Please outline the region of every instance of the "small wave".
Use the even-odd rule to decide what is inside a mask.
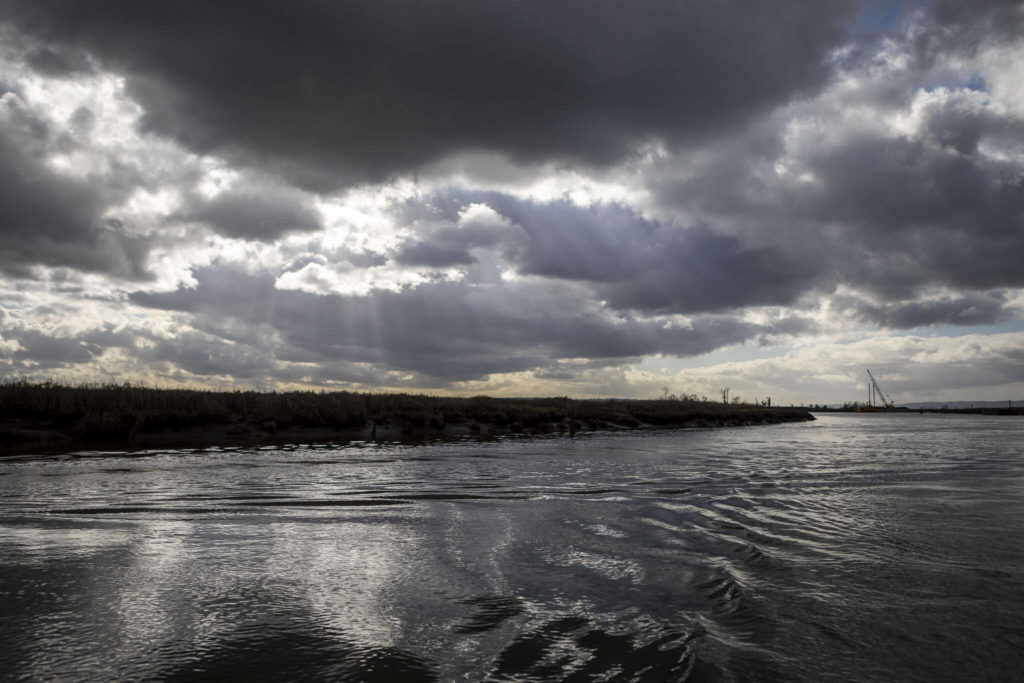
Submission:
[[[506,621],[525,612],[525,604],[520,598],[488,595],[459,601],[463,604],[474,608],[474,612],[460,625],[455,628],[455,632],[463,634],[473,634],[493,630]]]
[[[557,493],[575,495],[600,495],[610,493],[618,493],[622,490],[613,488],[597,488],[593,489],[566,489],[558,490]]]
[[[361,645],[342,637],[320,633],[307,624],[279,624],[255,623],[242,625],[214,641],[191,650],[180,643],[156,653],[170,671],[164,671],[160,678],[170,681],[221,680],[267,680],[270,675],[277,680],[326,680],[433,681],[438,679],[432,662],[396,647]]]
[[[689,632],[666,630],[652,635],[645,633],[610,633],[583,616],[569,615],[549,620],[522,633],[502,651],[488,679],[501,681],[522,680],[568,680],[679,681],[687,678],[696,660],[696,647],[702,634],[700,629]]]
[[[721,639],[742,643],[753,643],[757,644],[768,642],[777,625],[774,621],[766,616],[758,603],[735,577],[728,572],[696,586],[710,605],[710,617],[724,628],[715,634]]]
[[[266,507],[348,507],[371,506],[382,506],[408,504],[410,500],[394,498],[396,499],[355,499],[333,500],[280,500],[236,503],[237,506]]]
[[[628,535],[624,532],[620,530],[614,529],[604,524],[595,524],[584,527],[598,535],[614,538],[625,539]]]
[[[222,512],[223,508],[181,507],[126,506],[121,507],[103,507],[62,509],[46,511],[52,514],[69,515],[95,515],[118,514],[159,513],[164,514],[172,513],[177,514],[204,514],[218,512]]]
[[[554,563],[564,566],[579,565],[613,580],[627,580],[635,584],[640,583],[646,574],[642,564],[637,560],[618,557],[612,557],[602,554],[584,551],[570,546],[549,559]]]
[[[167,497],[166,500],[173,501],[190,501],[194,500],[203,501],[244,501],[271,500],[290,499],[292,496],[285,495],[263,494],[216,495],[201,494],[187,494]]]
[[[723,576],[708,581],[697,586],[703,593],[705,598],[712,601],[718,606],[723,606],[728,604],[735,600],[743,597],[743,589],[731,576]]]
[[[402,499],[415,500],[437,500],[444,501],[467,500],[485,500],[497,497],[495,496],[490,496],[470,494],[442,493],[409,493],[400,495]]]

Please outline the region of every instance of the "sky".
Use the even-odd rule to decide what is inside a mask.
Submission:
[[[1024,3],[990,0],[877,2],[572,0],[262,1],[0,0],[0,377],[71,382],[133,382],[166,387],[403,391],[463,395],[613,397],[722,396],[800,404],[866,400],[866,368],[896,401],[1024,399]]]

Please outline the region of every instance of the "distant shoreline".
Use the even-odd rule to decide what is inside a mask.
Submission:
[[[666,399],[656,400],[576,400],[563,397],[546,398],[442,397],[424,395],[341,392],[225,392],[147,388],[128,385],[78,386],[20,381],[0,384],[0,453],[7,455],[44,452],[59,453],[101,447],[113,450],[239,446],[367,440],[412,442],[442,438],[477,437],[482,439],[504,435],[562,434],[570,437],[578,432],[743,426],[814,420],[810,409]]]
[[[944,408],[930,407],[908,407],[898,406],[890,408],[873,407],[869,409],[845,408],[832,408],[812,406],[809,411],[820,413],[897,414],[921,414],[925,413],[991,415],[1008,416],[1024,416],[1024,407],[1017,406],[1009,407]]]

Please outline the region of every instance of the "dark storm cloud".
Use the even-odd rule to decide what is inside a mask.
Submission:
[[[525,234],[518,225],[496,224],[486,219],[462,221],[460,213],[469,207],[473,200],[466,197],[479,197],[485,206],[489,198],[493,204],[506,197],[497,193],[463,193],[449,192],[435,194],[425,199],[406,200],[390,209],[397,223],[406,227],[418,237],[405,239],[393,252],[396,262],[411,266],[444,267],[473,264],[478,261],[471,251],[476,248],[499,247],[506,253],[523,245]]]
[[[926,60],[941,60],[951,52],[972,53],[981,45],[994,40],[1015,40],[1024,34],[1024,14],[1021,10],[1020,0],[976,0],[966,3],[959,0],[936,0],[925,4],[927,10],[926,21],[927,30],[919,32],[915,40],[918,52]]]
[[[625,315],[613,317],[577,297],[543,285],[513,284],[485,289],[458,283],[431,283],[403,292],[375,291],[365,296],[314,295],[303,292],[276,289],[271,274],[251,275],[235,268],[214,266],[194,273],[199,286],[167,293],[135,293],[131,302],[141,306],[190,313],[193,325],[206,333],[214,333],[209,321],[233,318],[249,329],[250,345],[257,345],[268,329],[280,335],[281,345],[275,352],[276,360],[295,363],[368,363],[380,368],[413,372],[441,383],[482,378],[490,374],[547,368],[555,358],[625,359],[660,353],[689,356],[780,331],[768,326],[751,324],[723,316],[698,317],[687,328]]]
[[[486,204],[508,222],[490,228],[487,234],[492,244],[500,244],[502,253],[520,273],[594,284],[596,296],[615,308],[658,313],[702,313],[725,312],[750,306],[791,304],[807,289],[817,286],[820,275],[817,264],[792,258],[784,247],[748,247],[735,236],[718,234],[705,225],[687,227],[646,219],[629,207],[618,204],[599,204],[583,207],[566,200],[540,203],[491,192],[464,192],[448,191],[397,208],[399,218],[409,221],[425,218],[452,222],[470,203]],[[425,235],[439,252],[457,248],[461,244],[488,245],[486,240],[464,240],[463,230],[448,228]]]
[[[674,143],[706,138],[752,118],[796,93],[816,88],[828,77],[827,54],[842,37],[840,24],[857,6],[848,2],[691,2],[594,0],[499,2],[459,0],[425,3],[392,3],[375,0],[327,3],[310,0],[286,3],[240,2],[137,3],[131,0],[56,1],[4,0],[5,16],[50,51],[79,51],[127,77],[130,92],[145,107],[144,128],[176,139],[194,150],[272,167],[301,185],[321,188],[388,177],[460,150],[491,149],[518,160],[568,160],[600,165],[620,160],[642,142],[658,139]]]
[[[813,264],[794,259],[782,248],[753,248],[745,246],[734,236],[717,235],[704,225],[670,235],[652,254],[658,255],[628,280],[603,288],[611,305],[651,311],[685,313],[734,310],[750,306],[792,304],[804,292],[815,287],[819,276]]]
[[[21,344],[22,348],[13,354],[14,360],[30,360],[44,367],[61,367],[67,364],[81,363],[93,360],[97,354],[80,340],[74,338],[56,337],[44,334],[38,331],[27,330],[10,336]]]
[[[157,367],[164,363],[170,363],[176,368],[198,376],[210,376],[225,375],[239,379],[256,379],[274,370],[275,364],[272,357],[253,346],[236,344],[201,333],[189,331],[170,339],[161,340],[153,346],[136,352],[137,357]]]
[[[270,242],[290,232],[308,232],[323,228],[320,217],[309,199],[299,192],[266,184],[255,183],[227,190],[209,199],[193,197],[189,207],[175,217],[182,219],[202,222],[218,233],[230,237]]]
[[[46,76],[61,78],[68,78],[91,73],[95,70],[91,60],[83,53],[58,47],[43,47],[30,50],[26,56],[26,62],[36,72]]]
[[[336,254],[340,259],[360,268],[367,268],[385,265],[388,261],[387,257],[383,254],[372,251],[355,251],[347,249],[342,249]]]
[[[22,106],[16,96],[10,94],[0,99],[0,247],[0,271],[19,277],[30,276],[30,265],[66,266],[136,279],[145,277],[144,264],[147,246],[143,240],[127,235],[117,220],[105,218],[103,214],[110,197],[119,188],[57,174],[42,162],[46,154],[61,142],[46,123]]]
[[[734,175],[717,188],[701,180],[699,192],[681,185],[673,189],[718,215],[758,223],[761,230],[753,235],[721,233],[704,224],[689,227],[646,219],[627,206],[616,204],[575,205],[567,200],[536,202],[493,192],[448,191],[406,202],[394,210],[398,220],[408,224],[427,223],[449,227],[421,232],[417,247],[431,244],[442,253],[472,245],[495,246],[519,273],[590,284],[597,298],[618,309],[658,313],[724,313],[755,306],[794,306],[806,293],[830,293],[840,284],[903,300],[924,296],[920,303],[908,301],[888,309],[860,309],[861,316],[875,323],[900,328],[932,324],[983,324],[1003,319],[1002,301],[986,289],[1024,284],[1024,242],[1024,208],[1021,176],[1011,166],[940,149],[923,141],[861,136],[805,160],[821,182],[801,187],[780,179],[775,186],[762,175],[726,165],[711,176]],[[452,226],[471,204],[486,204],[506,221],[489,228],[487,241],[462,240],[461,230]],[[929,294],[938,285],[967,289],[966,294],[938,303]]]
[[[772,136],[782,137],[781,129],[751,136],[744,144],[719,155],[711,167],[695,177],[676,182],[669,180],[657,188],[664,200],[682,206],[693,206],[718,214],[731,214],[766,220],[774,218],[823,225],[832,222],[857,225],[859,231],[869,230],[874,240],[882,233],[932,226],[1002,232],[1019,229],[1022,188],[1019,163],[993,160],[978,153],[978,144],[983,138],[998,146],[1019,144],[1024,138],[1024,125],[1011,117],[1000,117],[987,110],[969,109],[954,100],[930,105],[924,110],[922,136],[894,135],[884,128],[846,131],[839,125],[814,148],[801,153],[795,161],[800,170],[810,175],[812,182],[797,182],[775,173],[772,166],[786,156],[781,142],[769,142]],[[788,119],[775,124],[784,128]]]
[[[806,285],[846,284],[887,298],[908,299],[943,286],[972,291],[1024,286],[1024,239],[1024,168],[1015,154],[992,154],[992,150],[1016,150],[1024,143],[1024,125],[1011,115],[1001,113],[961,85],[959,89],[944,91],[920,108],[920,130],[896,135],[885,126],[845,125],[829,101],[795,109],[793,117],[766,121],[760,128],[721,151],[698,174],[690,170],[678,181],[670,170],[652,186],[664,203],[702,212],[710,222],[741,226],[740,232],[787,255],[789,259],[815,272]],[[814,143],[788,149],[782,141],[791,122],[804,123],[815,132]],[[837,118],[832,129],[821,130],[821,121],[829,116]],[[875,102],[880,117],[897,113]],[[789,168],[787,173],[776,172],[779,163]],[[926,92],[920,85],[909,94]],[[901,105],[909,110],[910,97]]]
[[[818,222],[839,221],[872,230],[873,236],[894,230],[910,230],[924,226],[940,226],[955,230],[959,226],[970,227],[972,232],[997,233],[1020,230],[1022,217],[1019,213],[1024,185],[1012,166],[935,148],[924,140],[896,139],[878,136],[858,136],[827,152],[807,158],[808,167],[821,181],[818,190],[791,193],[790,214]],[[959,144],[976,147],[966,136],[952,132]]]
[[[143,331],[133,332],[115,328],[108,324],[73,335],[53,333],[18,324],[0,328],[4,338],[18,342],[21,347],[10,353],[12,367],[24,370],[41,370],[67,368],[77,364],[93,362],[109,348],[131,348],[137,338],[149,336]]]
[[[810,189],[776,193],[786,203],[776,215],[778,220],[842,227],[833,244],[839,254],[867,256],[835,264],[844,280],[885,293],[901,291],[906,285],[922,287],[940,284],[976,289],[1024,285],[1024,271],[1019,266],[1024,260],[1024,177],[1019,166],[937,149],[921,140],[877,138],[852,140],[829,153],[808,161],[820,182]]]
[[[813,285],[813,268],[788,257],[782,249],[754,249],[743,247],[735,237],[718,234],[706,225],[687,227],[645,220],[628,208],[616,205],[581,208],[562,201],[540,206],[511,200],[496,203],[495,208],[523,227],[530,238],[520,266],[522,272],[599,283],[598,290],[613,307],[650,311],[687,313],[724,311],[748,306],[792,303],[806,288]]]
[[[436,267],[447,267],[475,263],[474,257],[462,246],[449,246],[416,240],[411,240],[403,244],[395,253],[395,260],[402,265]]]
[[[879,305],[863,301],[846,301],[849,307],[859,316],[882,327],[894,329],[908,329],[939,324],[966,325],[970,326],[996,324],[1009,318],[1013,314],[1006,308],[1007,296],[1000,292],[985,292],[921,301],[887,303]]]
[[[581,207],[565,200],[540,204],[493,193],[488,196],[490,206],[529,236],[525,249],[521,255],[520,270],[524,273],[575,280],[598,282],[620,281],[634,276],[645,267],[652,253],[658,250],[659,224],[645,220],[628,207],[616,204]]]

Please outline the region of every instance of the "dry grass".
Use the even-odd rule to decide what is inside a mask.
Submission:
[[[807,412],[801,409],[770,408],[673,399],[651,400],[572,400],[564,397],[544,398],[442,397],[412,394],[298,391],[278,392],[156,389],[127,384],[96,384],[72,386],[60,383],[17,380],[0,383],[0,413],[8,429],[13,422],[77,437],[130,438],[141,432],[186,430],[209,425],[244,424],[263,426],[273,431],[297,427],[342,430],[366,429],[380,424],[407,432],[419,430],[443,430],[447,425],[494,426],[506,431],[546,431],[560,425],[594,429],[651,426],[713,426],[801,419]]]

